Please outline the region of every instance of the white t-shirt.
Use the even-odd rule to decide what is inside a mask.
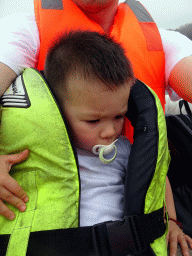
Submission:
[[[1,36],[0,45],[0,62],[2,62],[8,66],[15,71],[18,75],[27,67],[36,67],[38,59],[40,44],[38,28],[36,22],[34,13],[17,13],[2,18],[0,21],[0,32]],[[165,54],[165,73],[166,83],[173,68],[179,61],[185,57],[192,55],[192,41],[178,32],[165,30],[166,29],[159,29],[160,34],[162,39],[163,46]]]
[[[101,162],[98,156],[83,150],[77,149],[78,160],[79,164],[81,186],[80,199],[80,226],[89,226],[106,221],[110,221],[123,220],[124,214],[124,194],[125,176],[127,168],[128,162],[129,157],[131,149],[131,145],[127,138],[121,135],[118,140],[115,144],[117,148],[117,154],[115,160],[109,164],[105,164]],[[109,159],[113,157],[114,151],[108,155]]]

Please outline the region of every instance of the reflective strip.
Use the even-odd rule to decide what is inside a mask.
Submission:
[[[62,0],[43,0],[41,1],[42,9],[46,9],[59,10],[63,10],[64,8],[63,9],[63,4]]]
[[[154,22],[153,18],[152,18],[148,12],[139,1],[131,0],[126,0],[125,3],[127,3],[137,18],[139,22]]]

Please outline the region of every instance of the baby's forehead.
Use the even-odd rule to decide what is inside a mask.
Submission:
[[[125,91],[125,89],[121,90],[120,89],[113,91],[109,90],[101,91],[87,90],[76,92],[71,98],[69,95],[66,103],[65,106],[70,108],[72,111],[77,113],[80,115],[94,116],[96,118],[100,116],[107,116],[124,115],[127,111],[128,99],[129,95],[129,91]]]
[[[74,73],[76,74],[72,74],[66,79],[66,83],[65,85],[68,90],[74,93],[78,92],[79,90],[82,91],[100,90],[105,91],[109,91],[114,92],[122,88],[130,88],[133,84],[132,78],[127,81],[121,84],[114,84],[112,83],[110,84],[103,80],[101,80],[101,79],[91,75],[91,74],[88,76],[87,77],[82,74],[78,72]]]
[[[83,76],[76,74],[77,75],[72,75],[67,79],[65,92],[64,99],[70,102],[70,104],[81,105],[85,103],[90,101],[90,103],[97,100],[97,104],[104,103],[102,102],[107,100],[106,98],[114,97],[115,96],[113,95],[118,95],[118,98],[124,98],[125,95],[127,95],[127,100],[128,100],[131,84],[130,80],[126,83],[119,86],[113,85],[108,85],[99,79],[97,78],[89,78],[89,77],[85,79]],[[115,98],[114,99],[116,102]]]

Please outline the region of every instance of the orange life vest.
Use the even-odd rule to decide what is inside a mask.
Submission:
[[[143,6],[138,1],[132,0],[127,0],[126,2],[119,5],[116,14],[113,25],[110,31],[111,36],[124,47],[125,51],[133,66],[134,73],[137,78],[142,81],[154,90],[158,96],[164,109],[165,101],[165,77],[164,73],[165,67],[165,61],[163,48],[161,38],[157,27],[152,18]],[[104,33],[103,29],[96,23],[88,19],[87,17],[72,0],[34,0],[36,20],[39,31],[41,44],[39,58],[38,69],[43,71],[46,53],[49,47],[56,38],[63,33],[70,30],[89,30]],[[133,130],[130,126],[128,121],[126,119],[123,133],[132,141]]]

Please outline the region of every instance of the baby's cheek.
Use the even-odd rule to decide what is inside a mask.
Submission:
[[[76,136],[76,146],[78,147],[86,150],[92,152],[92,148],[95,144],[95,140],[88,134],[84,133],[80,134],[79,133],[78,139]]]

